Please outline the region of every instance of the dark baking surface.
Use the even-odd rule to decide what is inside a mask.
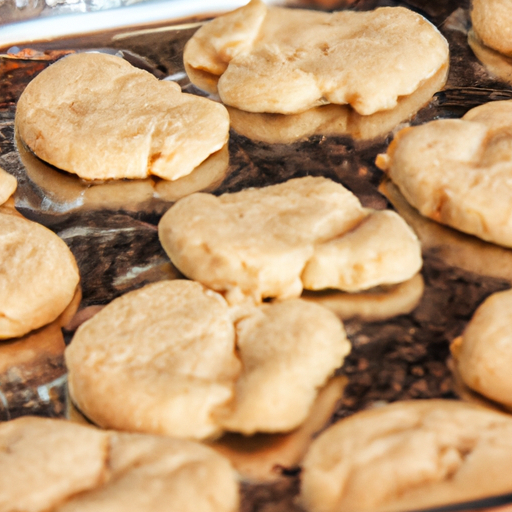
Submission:
[[[40,53],[27,59],[0,57],[0,166],[18,178],[16,206],[22,214],[49,227],[64,239],[75,255],[81,272],[83,297],[80,309],[105,304],[122,294],[156,280],[178,277],[158,241],[157,226],[160,217],[171,204],[161,200],[149,200],[137,205],[91,207],[60,202],[32,180],[21,161],[14,135],[14,118],[16,101],[26,84],[66,49],[107,47],[126,50],[145,58],[156,75],[176,77],[182,86],[193,92],[183,74],[181,55],[184,44],[195,28],[124,37],[114,41],[109,34],[31,46]],[[354,349],[339,372],[349,376],[349,383],[331,421],[335,421],[378,402],[409,399],[458,397],[448,363],[450,342],[459,335],[477,307],[490,293],[510,287],[511,279],[496,272],[485,276],[446,260],[443,249],[434,245],[424,249],[424,268],[425,292],[420,304],[412,313],[380,322],[370,323],[355,319],[344,322]],[[364,205],[379,208],[393,207],[378,189],[383,176],[374,164],[376,155],[385,150],[392,136],[362,143],[343,137],[316,136],[291,144],[269,144],[252,141],[232,131],[229,144],[230,158],[229,174],[214,193],[220,193],[281,182],[293,177],[309,175],[326,176],[345,185],[359,197]],[[311,2],[294,2],[302,7],[369,9],[385,5],[403,5],[419,12],[432,21],[449,40],[451,53],[450,73],[447,85],[410,123],[417,124],[441,117],[459,117],[471,108],[487,101],[512,98],[512,87],[490,77],[468,47],[466,40],[469,22],[467,1],[445,0],[412,0],[401,2],[375,0],[319,1],[313,7]],[[59,417],[65,415],[65,369],[61,352],[49,359],[35,359],[29,376],[15,368],[0,374],[0,421],[27,414]],[[301,510],[294,501],[298,491],[298,470],[290,467],[275,484],[243,484],[242,511],[268,512]],[[64,330],[64,337],[68,343],[73,332]],[[465,237],[469,247],[474,242],[470,237]],[[50,167],[48,172],[61,173]]]

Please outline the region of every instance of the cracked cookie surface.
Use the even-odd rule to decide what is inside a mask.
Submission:
[[[448,44],[436,28],[418,14],[403,8],[384,8],[368,12],[341,11],[331,14],[306,10],[269,7],[259,0],[252,0],[248,5],[218,18],[202,27],[190,40],[184,51],[185,68],[192,82],[210,92],[218,92],[223,103],[246,111],[291,114],[298,113],[323,104],[350,104],[358,114],[368,115],[395,107],[399,97],[410,95],[448,63]]]
[[[0,424],[0,467],[3,476],[0,482],[0,511],[5,512],[23,510],[34,512],[59,512],[116,511],[133,510],[153,512],[235,512],[238,508],[238,487],[235,474],[227,460],[207,447],[185,440],[104,431],[62,420],[25,417]]]
[[[403,510],[417,510],[433,506],[460,502],[510,492],[512,487],[508,477],[512,468],[511,458],[512,448],[512,417],[468,403],[445,400],[404,401],[358,413],[330,427],[314,441],[303,463],[302,482],[302,501],[309,512],[333,512],[341,510],[387,512]]]
[[[377,165],[387,172],[410,204],[416,208],[425,216],[464,232],[503,246],[512,247],[512,192],[509,184],[512,178],[512,101],[497,101],[482,105],[471,110],[461,119],[443,119],[400,131],[389,147],[386,155],[379,155]]]
[[[189,174],[213,153],[221,149],[228,139],[229,117],[225,107],[207,99],[183,93],[176,83],[158,80],[148,72],[136,68],[121,58],[101,53],[79,53],[61,59],[38,75],[26,88],[19,100],[16,113],[16,127],[24,143],[41,159],[59,168],[89,180],[136,178],[140,179],[152,174],[168,180],[174,180]]]
[[[302,289],[320,289],[331,288],[352,291],[358,291],[380,285],[405,281],[417,273],[422,263],[419,241],[407,225],[395,212],[379,212],[363,208],[356,196],[340,185],[325,178],[306,177],[259,189],[249,189],[216,197],[205,194],[194,194],[177,202],[164,216],[159,224],[160,241],[173,262],[185,275],[225,294],[230,303],[242,302],[249,297],[256,302],[268,297],[287,298],[300,296]]]
[[[320,388],[341,364],[350,347],[342,325],[334,314],[325,308],[299,300],[256,308],[230,308],[222,296],[195,282],[176,280],[155,283],[116,299],[78,329],[65,354],[69,375],[70,395],[79,408],[89,419],[103,427],[197,439],[212,438],[227,430],[246,433],[290,431],[305,420]]]

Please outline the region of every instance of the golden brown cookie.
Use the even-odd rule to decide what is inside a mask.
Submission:
[[[53,321],[63,312],[73,299],[80,277],[74,256],[63,241],[49,229],[19,216],[1,211],[0,216],[0,339],[18,337]]]
[[[368,115],[395,107],[399,97],[410,95],[448,63],[448,44],[436,28],[418,14],[403,8],[384,8],[368,12],[343,11],[330,13],[267,6],[259,0],[252,0],[246,6],[218,18],[200,28],[187,44],[184,53],[185,68],[192,82],[210,92],[218,92],[224,103],[245,111],[295,114],[326,103],[349,104],[359,114]]]
[[[310,512],[339,512],[347,510],[355,512],[385,512],[415,510],[507,493],[512,491],[509,475],[512,470],[512,418],[508,415],[463,402],[443,400],[419,400],[396,403],[357,413],[331,426],[314,441],[303,463],[301,496],[303,505]]]
[[[471,110],[461,119],[447,119],[434,121],[424,125],[400,131],[388,149],[387,154],[378,156],[377,164],[386,171],[412,206],[418,209],[423,215],[477,237],[512,248],[512,190],[509,185],[512,175],[512,121],[512,101],[498,101],[482,105]]]
[[[418,272],[422,264],[420,246],[414,234],[401,218],[393,212],[377,212],[363,208],[356,197],[341,185],[325,178],[305,177],[259,189],[249,189],[216,197],[206,194],[194,194],[177,202],[164,216],[159,223],[159,237],[164,248],[177,268],[187,276],[225,294],[230,303],[240,302],[249,297],[258,302],[267,297],[287,298],[300,296],[303,288],[316,289],[333,288],[358,292],[378,285],[396,283],[409,279]]]
[[[327,309],[298,300],[246,310],[241,318],[238,310],[232,310],[222,296],[192,281],[176,280],[155,283],[116,299],[78,329],[65,355],[69,373],[69,388],[72,399],[88,418],[103,427],[200,439],[217,436],[226,429],[245,433],[287,431],[296,427],[305,420],[319,389],[342,362],[350,347],[340,321]]]
[[[134,67],[121,58],[101,53],[81,53],[65,57],[43,71],[28,85],[19,100],[16,113],[16,127],[23,142],[41,159],[59,168],[88,180],[120,178],[146,178],[150,173],[168,180],[175,180],[190,173],[213,153],[221,149],[228,139],[229,117],[224,106],[203,98],[182,93],[178,85],[169,81],[160,81],[147,72]]]
[[[238,508],[238,491],[235,475],[228,461],[207,447],[188,441],[159,437],[108,432],[62,420],[25,417],[0,424],[0,473],[0,511],[9,512],[24,510],[38,512],[54,511],[58,512],[119,511],[134,510],[146,512],[235,512]]]

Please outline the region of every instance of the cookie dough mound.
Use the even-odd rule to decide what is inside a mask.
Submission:
[[[107,432],[61,420],[26,417],[0,424],[0,469],[2,476],[0,483],[0,510],[7,512],[22,510],[37,512],[53,511],[58,512],[118,511],[135,510],[142,512],[235,512],[238,508],[238,491],[234,473],[227,460],[207,447],[188,441],[148,436]]]
[[[302,501],[309,512],[362,511],[383,512],[415,510],[502,494],[512,490],[509,475],[512,468],[512,420],[510,416],[477,406],[455,401],[423,400],[398,403],[358,413],[330,427],[314,441],[303,463],[302,480]]]
[[[79,328],[65,354],[69,375],[69,386],[72,399],[86,416],[102,427],[194,438],[204,438],[218,435],[220,428],[211,418],[212,410],[233,397],[233,383],[240,370],[240,364],[235,354],[235,333],[228,306],[221,296],[204,288],[199,284],[181,280],[154,283],[117,299]]]
[[[177,202],[164,216],[159,225],[160,241],[173,262],[182,273],[220,292],[225,292],[229,301],[233,303],[249,297],[258,302],[267,297],[287,298],[300,296],[303,287],[348,289],[352,291],[409,279],[421,268],[420,247],[412,232],[394,213],[378,214],[363,208],[356,197],[341,185],[324,178],[305,177],[291,180],[282,184],[215,197],[207,194],[194,194]],[[337,258],[343,258],[347,267],[337,264]],[[386,230],[391,226],[397,231],[390,235]],[[391,258],[396,258],[392,265],[385,263]]]
[[[14,193],[17,187],[17,182],[16,178],[8,173],[0,167],[0,205],[4,204]]]
[[[64,242],[56,235],[45,227],[17,215],[1,212],[0,217],[0,339],[18,337],[53,321],[62,313],[72,300],[79,282],[79,272],[73,255]]]
[[[41,159],[59,168],[89,180],[103,179],[144,178],[151,174],[173,181],[188,174],[211,154],[221,149],[228,139],[229,115],[223,106],[204,98],[182,93],[178,85],[168,81],[160,81],[147,72],[134,67],[121,58],[99,53],[82,53],[65,57],[43,71],[28,85],[19,100],[16,113],[16,127],[22,140]]]
[[[199,29],[186,46],[184,53],[185,68],[192,82],[210,92],[218,92],[224,103],[245,111],[294,114],[328,103],[351,105],[359,114],[368,115],[395,107],[399,97],[409,95],[448,63],[448,44],[436,28],[418,14],[403,8],[384,8],[369,12],[340,11],[332,14],[305,10],[268,7],[259,0],[252,0],[248,5],[218,18]]]
[[[425,216],[485,240],[512,248],[512,190],[509,185],[512,175],[512,116],[512,101],[499,101],[486,104],[471,110],[460,120],[437,120],[424,125],[400,131],[386,153],[378,157],[377,164],[389,174],[407,200]]]
[[[512,408],[512,382],[510,370],[512,363],[512,335],[510,327],[510,313],[512,305],[512,291],[507,291],[493,294],[478,308],[463,334],[462,338],[452,348],[457,364],[458,372],[466,385],[488,398],[504,405],[508,408]]]
[[[350,349],[342,324],[328,309],[296,299],[270,305],[263,305],[250,316],[237,323],[237,346],[242,363],[243,371],[236,383],[234,402],[223,412],[218,414],[219,421],[225,429],[250,435],[256,432],[277,432],[290,431],[304,422],[317,395],[317,391],[341,364]]]
[[[512,4],[510,0],[472,0],[472,5],[470,13],[474,32],[481,41],[487,46],[505,55],[512,56]]]
[[[281,304],[247,308],[242,317],[236,317],[238,309],[230,309],[222,296],[194,282],[182,280],[156,283],[118,298],[78,329],[65,355],[69,373],[70,396],[86,416],[99,425],[117,429],[201,439],[216,436],[228,429],[247,433],[285,431],[293,429],[305,420],[319,389],[342,363],[350,348],[342,324],[333,313],[319,306],[296,300]]]

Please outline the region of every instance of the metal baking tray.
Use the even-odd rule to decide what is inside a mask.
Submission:
[[[175,80],[188,92],[199,93],[189,82],[182,66],[183,45],[199,26],[212,15],[244,3],[234,0],[222,2],[155,2],[99,13],[59,16],[6,25],[0,30],[0,166],[19,179],[14,205],[24,215],[47,226],[64,239],[76,257],[82,277],[82,293],[65,318],[22,339],[0,343],[0,421],[28,414],[56,417],[76,416],[67,399],[63,351],[77,325],[115,297],[156,280],[181,277],[161,248],[157,234],[157,222],[173,201],[172,196],[156,195],[154,181],[107,183],[87,183],[40,162],[16,140],[14,125],[16,102],[27,83],[54,60],[70,52],[95,50],[116,53],[161,78]],[[208,189],[215,194],[270,184],[305,175],[326,176],[349,187],[366,207],[396,209],[414,228],[423,244],[424,266],[422,272],[425,288],[420,304],[410,313],[372,322],[355,317],[344,322],[353,350],[338,373],[343,379],[343,393],[327,417],[324,426],[375,404],[408,399],[445,398],[469,398],[468,392],[461,387],[451,369],[449,343],[459,335],[479,304],[490,294],[512,286],[512,252],[449,229],[419,216],[375,167],[375,156],[385,150],[394,132],[365,142],[341,135],[315,134],[293,142],[273,144],[252,140],[232,129],[229,144],[229,163],[222,177]],[[512,88],[491,76],[466,45],[469,26],[468,0],[306,0],[287,3],[304,8],[369,10],[384,5],[403,5],[420,13],[433,22],[449,40],[451,55],[448,83],[409,123],[414,125],[438,118],[458,118],[471,108],[488,101],[512,98]],[[301,511],[297,501],[299,466],[276,465],[272,469],[277,478],[261,483],[243,482],[241,511]],[[511,495],[435,509],[440,511],[481,509],[512,502]],[[267,448],[277,440],[259,439]]]

